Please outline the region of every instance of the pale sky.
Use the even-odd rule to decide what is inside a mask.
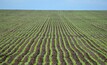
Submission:
[[[36,10],[107,10],[107,0],[0,0],[0,9],[21,9]]]

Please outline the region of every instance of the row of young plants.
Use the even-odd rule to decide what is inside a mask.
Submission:
[[[106,53],[106,49],[104,48],[101,45],[103,45],[101,42],[98,44],[98,42],[94,38],[91,38],[89,37],[89,38],[84,37],[86,42],[88,42],[88,45],[90,43],[90,45],[93,47],[89,47],[92,48],[92,51],[94,51],[94,52],[97,55],[98,58],[100,58],[102,60],[102,63],[107,63],[105,61],[106,60],[106,57],[107,55],[106,55],[107,53]],[[80,30],[79,34],[82,34],[80,33],[81,32],[81,29],[80,28],[78,28],[78,26],[76,26],[78,28]],[[77,24],[75,22],[72,22],[73,24]],[[85,22],[83,22],[83,25]],[[82,19],[81,21],[84,20]],[[81,22],[80,23],[81,24]],[[101,56],[103,56],[101,57]],[[71,19],[72,20],[72,19]],[[89,31],[89,30],[88,30]],[[91,31],[91,30],[90,30]],[[82,32],[83,32],[83,31]],[[97,60],[97,59],[96,60]],[[97,61],[98,62],[98,61]]]
[[[81,14],[74,12],[74,13],[72,12],[67,15],[65,14],[69,12],[60,12],[62,11],[48,13],[42,14],[39,12],[40,17],[36,15],[35,16],[33,11],[32,14],[29,10],[29,15],[24,16],[20,19],[25,19],[27,20],[24,20],[28,22],[22,22],[21,25],[15,26],[9,31],[8,31],[2,35],[5,35],[0,37],[2,37],[0,40],[0,61],[1,61],[0,64],[3,65],[7,65],[5,64],[12,65],[106,65],[107,63],[107,49],[106,51],[107,46],[104,46],[107,44],[103,44],[100,40],[90,36],[90,32],[93,33],[97,33],[97,29],[99,28],[95,28],[92,24],[93,23],[89,23],[88,19],[85,19],[82,15],[82,17],[80,16]],[[86,28],[80,29],[85,26],[86,26]],[[102,34],[102,32],[98,32],[101,34]],[[105,41],[103,40],[103,42],[107,42]],[[93,24],[96,26],[98,25]],[[88,28],[89,25],[90,28]],[[91,29],[92,27],[93,29],[93,30]],[[42,17],[45,16],[47,17]],[[85,13],[84,15],[86,15]],[[29,18],[27,19],[25,18]],[[76,19],[77,17],[77,21]],[[32,16],[34,17],[31,17]],[[72,17],[69,17],[70,16]],[[94,30],[96,31],[93,31]]]

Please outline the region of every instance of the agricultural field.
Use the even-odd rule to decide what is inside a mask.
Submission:
[[[25,10],[21,11],[15,10],[0,10],[0,65],[107,65],[107,11],[43,11],[39,10],[35,11]]]

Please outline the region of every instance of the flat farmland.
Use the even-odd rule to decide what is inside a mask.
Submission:
[[[107,11],[53,11],[39,10],[35,11],[25,10],[0,10],[0,65],[107,65]]]

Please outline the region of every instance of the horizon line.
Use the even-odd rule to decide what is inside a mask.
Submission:
[[[97,11],[95,10],[103,11],[107,11],[107,9],[0,9],[1,10],[51,10],[49,11],[54,10],[60,10],[58,11],[62,10],[62,11],[66,10],[64,11],[68,10],[75,11],[75,10],[82,11],[80,10],[87,11]]]

